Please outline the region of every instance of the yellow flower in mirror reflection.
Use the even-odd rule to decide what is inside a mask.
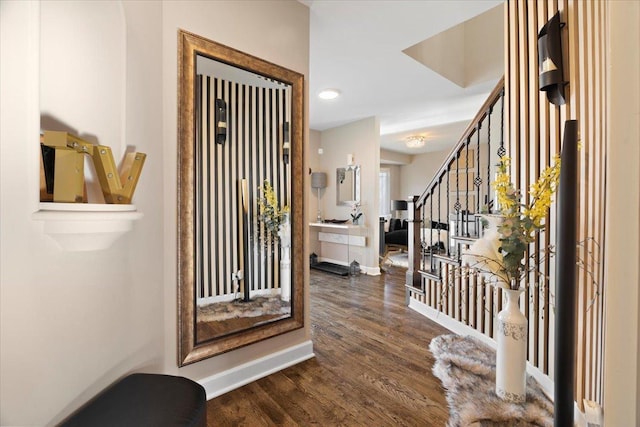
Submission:
[[[280,225],[286,220],[286,215],[289,211],[289,207],[286,205],[280,209],[277,196],[271,183],[267,180],[265,180],[262,186],[257,189],[262,195],[258,200],[258,206],[259,210],[258,219],[264,225],[267,235],[267,241],[272,241],[277,242],[279,238],[278,233]]]

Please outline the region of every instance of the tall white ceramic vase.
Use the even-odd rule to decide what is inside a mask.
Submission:
[[[526,365],[527,333],[527,319],[520,310],[518,302],[524,289],[512,290],[502,289],[506,296],[506,306],[498,314],[497,318],[498,324],[496,366],[496,394],[503,400],[516,403],[522,403],[526,401]]]
[[[280,243],[282,250],[282,254],[280,262],[280,275],[281,297],[282,301],[290,301],[291,297],[291,262],[290,258],[291,234],[290,217],[288,213],[286,213],[283,221],[279,228],[278,234],[280,238]]]

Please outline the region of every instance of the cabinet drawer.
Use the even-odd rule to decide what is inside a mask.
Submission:
[[[362,236],[342,234],[322,232],[318,232],[318,240],[325,242],[348,245],[353,246],[366,247],[366,237]]]

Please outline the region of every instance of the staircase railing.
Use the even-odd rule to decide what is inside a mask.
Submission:
[[[478,236],[480,229],[478,213],[491,211],[496,197],[491,185],[499,158],[506,153],[504,145],[504,79],[501,79],[489,96],[422,194],[409,200],[409,264],[406,277],[407,299],[414,297],[431,307],[488,335],[493,336],[492,314],[488,313],[493,305],[493,294],[483,286],[482,278],[473,275],[455,274],[460,268],[460,255],[463,248],[468,247]]]

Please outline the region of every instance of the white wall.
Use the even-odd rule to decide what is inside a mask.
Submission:
[[[380,164],[389,164],[402,165],[407,164],[411,162],[412,155],[383,149],[380,149]]]
[[[371,117],[321,132],[321,146],[325,152],[321,158],[321,169],[327,172],[327,188],[322,196],[321,201],[325,218],[334,219],[345,219],[350,218],[351,206],[338,206],[336,202],[336,168],[346,166],[348,154],[354,154],[354,163],[361,166],[361,201],[367,238],[367,248],[359,254],[361,259],[357,259],[362,266],[378,272],[378,249],[379,235],[378,231],[379,193],[379,123],[377,118]]]
[[[422,193],[433,178],[440,167],[444,162],[450,150],[444,150],[440,151],[430,152],[413,156],[410,164],[401,167],[401,182],[400,186],[402,194],[405,199],[413,195],[421,195]]]
[[[389,169],[390,175],[391,186],[390,187],[390,196],[391,200],[407,199],[407,194],[404,193],[401,186],[402,182],[402,171],[403,167],[399,165],[382,165],[380,166]]]
[[[321,132],[314,130],[309,130],[309,140],[307,153],[308,165],[308,169],[305,171],[309,173],[314,172],[328,172],[322,166],[323,153],[321,156],[318,151],[321,147]],[[311,188],[309,182],[308,189],[309,193],[308,202],[309,209],[307,211],[306,217],[308,222],[316,222],[317,218],[318,202],[318,190]],[[314,253],[318,254],[320,250],[320,246],[317,238],[308,238],[309,246],[309,253]],[[326,191],[326,189],[320,189],[320,195],[321,201],[323,195]],[[310,229],[308,232],[313,233]]]
[[[638,166],[640,162],[640,31],[637,24],[640,20],[640,3],[633,1],[607,2],[609,14],[609,66],[608,87],[609,95],[607,165],[607,204],[605,274],[606,298],[605,303],[606,323],[604,391],[605,426],[640,426],[640,214],[640,175]]]
[[[322,163],[323,155],[319,154],[318,150],[321,148],[321,132],[314,130],[309,130],[309,140],[307,153],[308,163],[308,169],[305,171],[309,174],[312,172],[328,172],[323,168]],[[317,220],[318,195],[317,190],[312,188],[309,185],[309,209],[307,213],[307,220],[310,222]],[[326,189],[320,189],[320,195],[321,199]]]
[[[163,165],[161,122],[161,76],[146,69],[145,64],[161,64],[160,3],[135,3],[122,5],[118,2],[83,4],[75,2],[2,2],[2,119],[1,158],[2,162],[0,232],[2,236],[0,259],[1,267],[0,423],[4,425],[43,425],[57,422],[116,379],[131,371],[161,371],[163,364],[165,339],[173,339],[163,332],[164,306],[161,289],[164,274],[156,266],[162,257],[163,201],[162,173]],[[149,154],[134,199],[144,218],[108,251],[70,253],[61,251],[30,216],[37,210],[38,197],[40,108],[47,114],[86,134],[90,133],[103,144],[112,145],[119,161],[122,145],[130,144]],[[53,40],[51,33],[56,24],[71,34],[53,31],[61,39]],[[102,61],[94,53],[104,51],[108,61]],[[67,27],[68,19],[75,20],[75,31]],[[51,65],[55,56],[59,58],[59,64]],[[95,24],[100,31],[91,31]]]
[[[465,87],[471,87],[476,84],[499,78],[504,72],[504,50],[487,48],[491,46],[504,46],[504,31],[487,31],[487,29],[498,25],[503,26],[504,10],[502,3],[464,23],[464,49]]]
[[[59,1],[41,3],[40,52],[40,99],[41,125],[43,130],[68,131],[93,143],[111,146],[116,163],[120,161],[128,142],[125,134],[126,120],[126,90],[127,38],[126,21],[123,8],[118,2],[106,2],[96,3]],[[99,184],[92,173],[93,165],[87,161],[84,166],[89,203],[105,203]],[[100,106],[93,106],[99,100]]]
[[[0,93],[0,364],[0,425],[55,425],[112,382],[131,372],[159,372],[182,375],[200,380],[244,363],[309,339],[308,297],[306,303],[306,328],[179,369],[176,362],[176,207],[177,27],[183,28],[308,75],[308,8],[298,2],[168,2],[152,1],[100,2],[0,2]],[[145,216],[109,250],[81,253],[62,252],[30,216],[38,209],[39,144],[41,91],[44,110],[83,133],[92,134],[102,143],[114,146],[118,160],[118,147],[131,144],[148,155],[133,202]],[[96,51],[76,53],[77,71],[67,77],[54,75],[60,70],[43,69],[41,82],[40,58],[71,56],[77,46],[40,41],[41,30],[50,24],[51,12],[78,18],[77,12],[87,18],[76,20],[79,41]],[[108,76],[98,82],[106,87],[86,88],[98,73]],[[90,23],[98,14],[102,19],[100,32]],[[101,61],[100,51],[104,58],[120,58],[115,63]]]

